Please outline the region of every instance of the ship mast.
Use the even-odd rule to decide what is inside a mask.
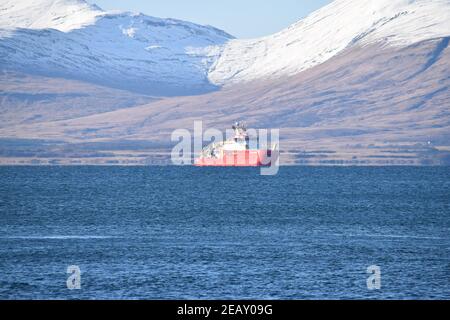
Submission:
[[[232,127],[235,133],[235,142],[242,141],[246,141],[248,137],[247,130],[244,122],[235,122],[235,123]]]

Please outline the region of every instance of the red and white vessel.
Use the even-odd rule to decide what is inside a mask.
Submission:
[[[218,143],[214,143],[204,148],[201,154],[195,161],[195,166],[203,167],[207,166],[214,167],[252,167],[271,166],[272,157],[275,153],[275,150],[261,149],[251,149],[250,144],[250,139],[245,126],[243,123],[237,122],[233,127],[235,134],[234,138],[229,140]]]

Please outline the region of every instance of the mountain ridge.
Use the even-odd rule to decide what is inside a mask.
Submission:
[[[421,41],[450,35],[450,1],[442,1],[418,0],[414,1],[398,0],[383,0],[379,1],[361,0],[337,0],[314,12],[305,18],[276,34],[261,38],[246,40],[233,40],[226,43],[219,58],[212,67],[209,77],[212,83],[219,85],[226,85],[270,77],[272,78],[296,74],[326,61],[345,49],[354,46],[363,46],[367,44],[382,43],[387,45],[404,46]]]
[[[224,86],[267,78],[273,78],[293,75],[325,62],[348,47],[377,43],[388,45],[405,46],[417,42],[450,35],[450,0],[381,0],[377,1],[361,0],[337,0],[304,18],[278,33],[257,39],[235,39],[225,32],[210,26],[201,26],[180,20],[154,18],[140,13],[118,12],[107,12],[82,0],[29,0],[32,2],[1,0],[0,5],[0,50],[3,54],[0,61],[4,68],[12,71],[33,72],[39,75],[53,75],[88,81],[117,88],[164,96],[199,94],[216,90]],[[37,21],[30,18],[47,8],[46,14]],[[24,13],[15,20],[13,14],[16,10]],[[41,5],[44,9],[28,11]],[[4,28],[9,22],[11,27]]]
[[[0,0],[0,28],[48,29],[55,29],[63,32],[67,32],[94,23],[97,17],[105,12],[96,5],[92,5],[83,0],[32,0],[26,1]]]
[[[175,19],[162,19],[129,12],[105,12],[89,5],[84,0],[34,0],[30,3],[23,1],[16,2],[2,0],[0,8],[0,19],[13,21],[0,23],[0,65],[3,70],[29,73],[42,76],[53,76],[85,81],[146,94],[165,96],[202,93],[217,89],[215,85],[209,83],[206,73],[216,54],[210,47],[223,43],[233,37],[223,31],[210,26],[203,26]],[[43,3],[55,10],[48,17],[54,16],[56,23],[49,17],[47,24],[41,19],[38,24],[32,18],[29,22],[25,17],[34,15],[31,4],[38,5]],[[18,18],[8,12],[17,7],[17,3],[24,4],[17,9],[23,15]],[[25,25],[35,26],[30,28],[24,28]]]

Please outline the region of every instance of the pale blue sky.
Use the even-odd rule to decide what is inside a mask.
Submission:
[[[87,0],[91,3],[95,3],[106,10],[116,9],[137,12],[142,12],[148,15],[165,18],[176,18],[202,24],[208,24],[224,30],[238,38],[247,38],[263,36],[277,32],[304,17],[313,11],[331,2],[330,0]]]

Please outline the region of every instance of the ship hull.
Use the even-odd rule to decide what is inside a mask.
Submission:
[[[224,153],[222,157],[216,158],[198,158],[195,162],[195,166],[202,167],[254,167],[271,166],[271,161],[272,151],[268,150],[247,150],[245,151],[236,151],[228,152]]]

